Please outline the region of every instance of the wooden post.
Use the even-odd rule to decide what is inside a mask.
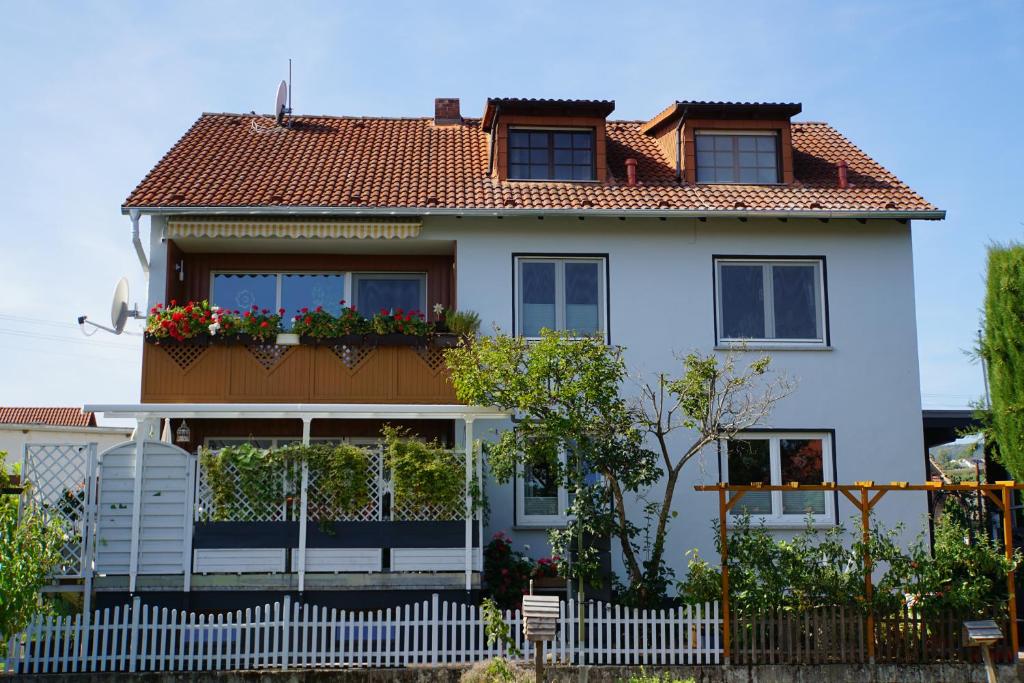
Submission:
[[[544,679],[544,641],[537,641],[535,644],[535,679],[537,683],[541,683]]]
[[[867,616],[865,624],[868,659],[870,664],[875,664],[875,626],[873,604],[873,581],[872,577],[873,567],[869,546],[870,540],[870,504],[868,498],[868,489],[861,486],[859,507],[861,511],[863,552],[863,556],[865,575],[865,597],[867,604]]]
[[[719,488],[719,494],[721,575],[723,619],[723,658],[726,665],[730,664],[731,629],[730,622],[729,575],[728,564],[727,531],[727,517],[726,492],[724,488]]]
[[[1012,482],[1003,483],[1002,489],[1003,527],[1005,555],[1008,560],[1012,561],[1014,552],[1012,530]],[[1015,570],[1011,569],[1007,577],[1008,601],[1010,636],[1013,655],[1016,663],[1019,650],[1019,637],[1017,619],[1017,603],[1015,591]]]

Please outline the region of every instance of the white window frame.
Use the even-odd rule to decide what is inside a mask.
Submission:
[[[526,514],[525,509],[525,487],[524,468],[523,464],[518,464],[516,468],[515,485],[515,526],[523,528],[540,528],[563,527],[569,522],[567,512],[569,504],[568,490],[559,483],[557,494],[558,515],[546,515]],[[560,451],[559,456],[560,464],[564,465],[565,461],[564,453]]]
[[[782,157],[782,137],[779,131],[773,130],[734,130],[712,129],[697,129],[694,135],[694,157],[696,161],[696,138],[701,136],[758,137],[770,137],[775,139],[776,149],[776,180],[772,182],[753,182],[737,180],[731,181],[703,181],[697,180],[697,184],[706,185],[724,185],[735,184],[768,186],[784,184],[783,180]],[[699,177],[699,167],[695,166],[695,175]]]
[[[827,295],[824,257],[715,257],[714,262],[714,292],[716,303],[716,342],[722,345],[732,345],[753,342],[759,346],[772,347],[828,347]],[[772,271],[774,266],[813,265],[817,279],[815,298],[817,321],[817,338],[780,338],[773,336],[775,327],[774,294]],[[724,331],[724,299],[721,288],[723,265],[761,266],[762,272],[762,286],[766,336],[758,338],[726,337]]]
[[[428,312],[427,302],[428,296],[428,274],[423,271],[390,272],[386,271],[309,271],[287,270],[278,271],[270,270],[215,270],[210,273],[209,289],[211,304],[213,300],[215,279],[216,275],[272,275],[276,277],[275,290],[275,306],[271,309],[275,314],[281,307],[281,300],[283,276],[292,275],[338,275],[343,276],[343,297],[348,307],[354,306],[355,282],[356,278],[370,277],[383,279],[387,278],[418,279],[423,283],[421,310],[426,316]],[[365,315],[370,316],[375,312],[359,311]],[[286,315],[295,315],[294,311],[286,311]]]
[[[780,441],[784,439],[818,439],[822,441],[823,460],[822,465],[824,482],[834,482],[834,448],[832,434],[826,431],[774,431],[766,432],[757,431],[739,433],[730,440],[722,439],[721,481],[743,485],[751,482],[729,482],[728,449],[731,440],[768,440],[769,445],[771,485],[781,485],[788,482],[781,481],[781,466]],[[783,514],[783,491],[771,491],[772,513],[765,515],[751,514],[751,520],[755,523],[773,527],[802,528],[806,525],[807,514]],[[836,522],[835,513],[835,493],[830,491],[823,491],[824,501],[824,514],[813,515],[813,525],[818,526],[834,526]],[[742,515],[743,501],[742,499],[728,513],[734,516]]]
[[[522,327],[523,322],[522,307],[522,264],[527,262],[540,263],[553,263],[555,267],[555,330],[565,331],[565,285],[564,264],[571,262],[597,263],[599,273],[598,332],[607,344],[608,334],[609,301],[607,277],[608,261],[606,256],[558,256],[536,255],[517,255],[514,260],[514,305],[516,336],[524,337]],[[529,340],[538,340],[537,336],[525,337]]]

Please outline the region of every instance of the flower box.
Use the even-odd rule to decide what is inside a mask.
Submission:
[[[440,334],[435,334],[431,339],[431,344],[438,348],[453,348],[459,345],[460,336],[450,333],[442,333]]]
[[[561,577],[539,577],[532,579],[534,590],[562,590],[566,589],[567,583],[566,579]]]
[[[205,335],[196,336],[179,340],[172,337],[160,337],[146,333],[143,339],[148,343],[160,345],[197,346],[210,346],[216,338]]]
[[[316,346],[356,346],[365,344],[365,339],[363,335],[351,334],[335,337],[317,337],[309,335],[300,335],[301,344]]]
[[[409,335],[398,333],[391,333],[387,334],[368,334],[365,338],[365,343],[369,345],[378,346],[425,346],[427,343],[427,338],[419,335]]]

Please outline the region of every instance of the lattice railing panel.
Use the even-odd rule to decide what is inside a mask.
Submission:
[[[308,477],[307,498],[308,502],[307,515],[310,520],[327,521],[379,521],[383,519],[383,495],[386,489],[386,483],[383,476],[383,464],[382,455],[379,449],[371,450],[370,465],[367,477],[368,505],[354,511],[346,511],[332,501],[327,493],[318,484],[320,478],[318,472],[310,471]]]
[[[65,541],[60,550],[60,561],[51,574],[55,577],[78,577],[82,575],[84,547],[88,529],[89,478],[95,456],[94,446],[87,444],[28,444],[26,450],[23,477],[29,484],[22,502],[38,511],[46,519],[48,526],[59,526],[64,534]]]
[[[167,355],[178,365],[181,370],[186,371],[202,356],[207,347],[205,346],[182,344],[168,344],[161,345]]]
[[[334,345],[330,347],[334,354],[348,370],[353,371],[361,365],[374,351],[373,347],[362,345]]]
[[[273,343],[255,343],[247,345],[247,349],[260,365],[266,370],[272,370],[285,357],[292,347]]]
[[[425,506],[413,506],[395,499],[393,485],[389,487],[392,502],[391,511],[391,519],[397,521],[448,521],[465,519],[464,501],[460,498],[459,503],[455,506],[450,508],[439,504],[433,504]],[[456,452],[454,454],[460,463],[460,465],[464,463],[464,453]]]
[[[433,346],[415,347],[416,353],[427,367],[435,374],[446,367],[444,355],[446,349]]]
[[[299,486],[295,477],[282,470],[277,482],[267,487],[257,499],[248,498],[244,492],[235,488],[226,506],[218,507],[210,480],[210,474],[200,461],[196,487],[196,521],[272,522],[287,521],[288,499],[292,491],[297,498]],[[228,463],[226,470],[233,480],[238,474],[237,466]]]

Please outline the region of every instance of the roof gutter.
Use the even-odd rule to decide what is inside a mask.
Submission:
[[[630,218],[766,218],[846,219],[943,220],[947,216],[944,210],[901,211],[897,210],[816,210],[812,209],[762,210],[735,209],[730,210],[672,209],[599,209],[591,208],[555,209],[518,209],[512,208],[492,209],[420,207],[394,208],[263,206],[193,206],[189,207],[171,206],[149,206],[145,207],[122,207],[122,214],[136,211],[148,215],[189,216],[251,216],[342,217],[402,218],[435,216],[444,217],[525,217],[550,216]]]

